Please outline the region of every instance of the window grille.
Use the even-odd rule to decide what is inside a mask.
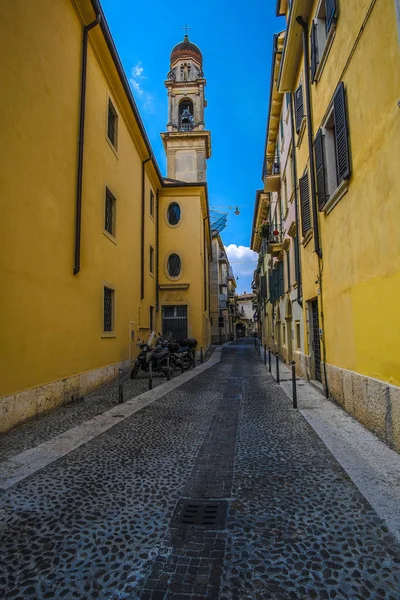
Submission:
[[[110,289],[111,288],[104,287],[104,306],[103,310],[104,312],[103,316],[104,326],[104,331],[113,332],[114,320],[113,312],[114,308],[114,290]]]
[[[115,198],[112,194],[108,188],[106,189],[105,212],[105,224],[104,226],[106,231],[110,233],[111,235],[115,236],[115,202],[116,202]]]
[[[150,215],[153,216],[154,216],[154,195],[153,191],[150,191]]]
[[[162,306],[162,332],[164,340],[165,339],[182,341],[188,337],[187,305],[179,305],[171,306]]]
[[[117,144],[117,119],[118,119],[116,111],[110,99],[108,105],[108,123],[107,134],[110,141],[115,148]]]
[[[171,225],[176,225],[178,224],[180,220],[181,214],[180,206],[176,202],[172,202],[169,206],[167,211],[167,215],[168,221]]]
[[[168,272],[171,277],[178,277],[181,271],[181,261],[180,257],[176,254],[171,254],[168,259]]]
[[[149,266],[150,273],[154,273],[154,249],[151,245],[150,248],[150,258],[149,256],[150,268]]]

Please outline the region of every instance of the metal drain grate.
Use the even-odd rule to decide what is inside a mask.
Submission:
[[[197,527],[214,530],[216,529],[220,530],[225,528],[227,513],[227,501],[219,500],[218,501],[204,500],[183,499],[178,501],[171,523],[171,527]]]

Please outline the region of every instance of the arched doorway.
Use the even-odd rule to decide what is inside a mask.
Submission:
[[[281,319],[280,308],[278,304],[277,309],[275,327],[275,346],[276,344],[275,352],[279,352],[278,353],[280,357],[282,355],[281,340]]]
[[[287,355],[288,365],[293,359],[293,347],[292,324],[292,304],[290,299],[287,299],[286,308],[286,313],[285,317],[286,323],[287,348],[288,357]]]
[[[236,326],[236,339],[246,337],[246,329],[244,324],[242,323],[237,323]]]

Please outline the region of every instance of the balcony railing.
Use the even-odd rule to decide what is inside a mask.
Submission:
[[[275,156],[266,158],[265,177],[265,181],[264,192],[277,192],[280,187],[280,166],[279,157]]]
[[[271,225],[267,235],[263,240],[263,243],[266,248],[266,252],[274,256],[278,255],[282,248],[283,238],[283,233],[280,227],[281,226],[275,227]]]

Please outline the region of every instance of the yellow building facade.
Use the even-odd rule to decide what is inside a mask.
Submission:
[[[55,406],[80,397],[116,376],[120,367],[128,369],[136,351],[136,340],[152,330],[173,330],[178,318],[182,331],[198,340],[198,346],[206,349],[210,341],[208,271],[211,248],[206,182],[187,184],[162,178],[99,3],[94,0],[59,0],[28,3],[18,0],[0,8],[1,50],[1,113],[2,249],[1,262],[4,290],[1,315],[0,431],[4,431]]]
[[[397,308],[397,299],[400,289],[400,206],[398,199],[400,188],[400,175],[397,164],[400,153],[400,123],[399,119],[400,59],[395,2],[363,0],[353,3],[336,0],[294,0],[290,3],[283,0],[278,2],[277,13],[286,16],[285,40],[276,88],[282,95],[291,94],[295,118],[295,133],[292,141],[296,156],[300,246],[304,348],[302,358],[307,378],[321,382],[327,394],[393,447],[400,449],[400,314]]]

